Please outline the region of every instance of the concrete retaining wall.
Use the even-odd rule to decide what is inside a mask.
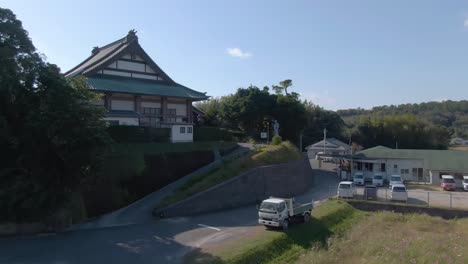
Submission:
[[[312,186],[313,182],[313,176],[308,159],[276,165],[255,168],[238,176],[184,200],[160,210],[155,210],[153,215],[158,216],[163,213],[165,217],[183,216],[194,215],[226,209],[240,207],[246,205],[257,203],[270,196],[283,197],[290,197],[304,192]]]

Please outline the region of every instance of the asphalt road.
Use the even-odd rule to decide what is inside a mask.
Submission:
[[[139,263],[180,263],[185,254],[213,242],[220,243],[239,238],[252,227],[257,225],[257,212],[254,205],[241,208],[192,217],[157,220],[146,218],[148,221],[136,224],[99,228],[81,228],[62,233],[0,239],[0,263]],[[336,186],[338,182],[336,175],[330,172],[322,171],[315,174],[314,187],[306,193],[295,198],[298,202],[317,201],[325,199],[334,194],[330,192],[330,186]]]

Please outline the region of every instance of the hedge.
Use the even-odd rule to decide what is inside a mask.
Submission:
[[[233,131],[222,128],[212,127],[195,127],[194,130],[194,141],[220,141],[218,140],[227,141],[242,141],[246,136],[244,132],[240,131]]]
[[[170,135],[171,131],[170,128],[158,128],[150,127],[128,126],[108,126],[108,132],[111,137],[115,141],[119,143],[126,142],[170,142]]]

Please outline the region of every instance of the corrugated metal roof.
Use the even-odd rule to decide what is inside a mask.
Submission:
[[[109,92],[128,93],[146,95],[153,95],[177,97],[189,98],[195,101],[208,99],[208,97],[203,93],[198,92],[179,84],[174,85],[150,80],[143,80],[114,76],[94,76],[88,78],[88,83],[94,91]]]
[[[428,163],[428,169],[437,170],[468,172],[468,151],[452,150],[432,150],[410,149],[393,149],[382,146],[378,146],[373,148],[367,149],[349,156],[356,159],[360,158],[365,159],[425,159]]]

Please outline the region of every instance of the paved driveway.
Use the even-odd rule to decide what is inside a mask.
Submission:
[[[222,243],[229,240],[243,238],[250,228],[257,226],[257,212],[254,205],[241,208],[192,217],[164,219],[156,221],[152,219],[144,223],[114,227],[75,230],[54,235],[35,236],[0,239],[0,263],[179,263],[185,254],[195,249],[214,243]],[[336,186],[338,182],[335,173],[324,171],[316,171],[314,179],[315,183],[313,188],[295,199],[300,202],[325,199],[330,195],[329,186]]]

